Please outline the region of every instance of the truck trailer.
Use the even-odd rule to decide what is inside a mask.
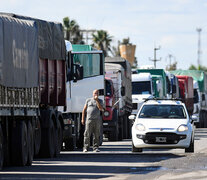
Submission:
[[[58,23],[49,22],[37,19],[11,14],[0,13],[0,89],[0,169],[3,165],[31,165],[34,156],[45,157],[52,157],[57,156],[60,152],[62,144],[63,120],[62,113],[56,109],[60,106],[66,106],[66,70],[65,47],[62,29],[62,25]]]
[[[112,58],[110,57],[106,57],[105,60],[105,75],[106,77],[111,79],[113,83],[114,89],[114,93],[115,103],[112,105],[115,106],[115,107],[111,113],[111,117],[110,119],[108,118],[106,113],[104,113],[103,122],[103,133],[108,136],[109,140],[116,140],[126,138],[130,138],[131,136],[131,121],[129,121],[128,117],[131,113],[132,109],[132,95],[131,74],[131,68],[130,63],[126,60],[120,57],[116,57]]]

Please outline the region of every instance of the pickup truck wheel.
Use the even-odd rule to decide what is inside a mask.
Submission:
[[[27,127],[25,121],[21,120],[17,120],[19,121],[16,121],[16,126],[17,127],[13,128],[12,137],[12,149],[11,147],[12,162],[14,165],[25,166],[27,162],[28,158],[28,143]]]
[[[194,153],[194,138],[191,142],[189,147],[187,148],[185,148],[185,152],[188,153]]]
[[[133,143],[132,141],[132,152],[142,152],[143,151],[142,148],[136,148]]]
[[[28,159],[27,164],[29,167],[32,163],[34,154],[34,143],[33,130],[30,120],[28,123],[27,131],[28,133],[27,132],[28,137],[27,135],[28,141]]]
[[[0,123],[0,171],[2,169],[3,165],[4,156],[3,149],[3,133],[2,128]]]

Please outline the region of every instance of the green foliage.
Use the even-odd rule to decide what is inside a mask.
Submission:
[[[112,36],[109,35],[107,31],[102,30],[98,30],[97,32],[92,34],[93,40],[92,38],[93,42],[92,46],[93,46],[98,49],[103,51],[105,57],[108,56],[108,51],[112,50],[111,49],[110,44],[112,40]]]
[[[207,67],[199,65],[200,66],[196,66],[191,64],[191,67],[190,65],[189,70],[202,70],[206,72],[207,72]]]
[[[73,44],[83,44],[83,37],[81,33],[80,28],[76,21],[72,19],[68,18],[70,17],[66,17],[64,18],[63,19],[63,26],[65,34],[65,39],[70,41]]]

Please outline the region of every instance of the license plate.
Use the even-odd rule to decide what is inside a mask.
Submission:
[[[164,143],[167,142],[167,138],[165,137],[156,137],[156,142]]]
[[[107,123],[103,123],[104,126],[107,126],[109,124]]]

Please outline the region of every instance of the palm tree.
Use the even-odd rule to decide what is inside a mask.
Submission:
[[[80,28],[76,21],[72,19],[71,21],[69,17],[65,17],[64,19],[63,17],[63,25],[65,33],[65,39],[70,41],[72,44],[83,43],[83,37],[81,33]]]
[[[106,32],[108,31],[101,30],[97,31],[98,32],[92,34],[93,42],[93,46],[98,49],[103,51],[105,58],[108,54],[108,51],[110,51],[110,44],[112,40],[112,36],[108,36],[110,35]]]

